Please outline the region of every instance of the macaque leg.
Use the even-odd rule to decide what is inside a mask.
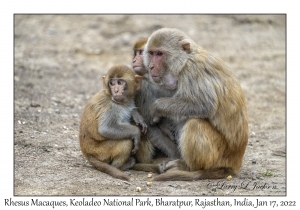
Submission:
[[[104,147],[106,152],[107,151],[106,156],[103,151],[102,149],[102,160],[101,161],[109,163],[112,166],[122,170],[126,170],[132,167],[135,163],[135,162],[134,158],[130,157],[133,144],[132,140],[111,140],[103,142],[102,147],[103,149]]]
[[[161,149],[168,157],[173,159],[180,158],[180,153],[178,150],[177,144],[162,133],[162,131],[156,126],[149,126],[148,132],[147,134],[154,145],[156,147]]]
[[[179,142],[181,150],[182,158],[188,168],[193,171],[204,169],[216,168],[221,167],[225,167],[226,157],[224,157],[224,153],[226,142],[224,137],[207,121],[203,119],[189,119],[183,127]]]
[[[175,126],[172,126],[172,122],[170,122],[170,120],[166,118],[162,118],[158,125],[158,126],[163,133],[169,138],[173,141],[175,142],[176,141],[175,138],[175,133],[172,132],[175,131]]]
[[[130,157],[124,164],[120,169],[124,171],[129,169],[133,167],[135,165],[135,161],[134,157]]]
[[[186,164],[184,160],[180,159],[176,159],[178,160],[173,160],[169,162],[165,165],[164,171],[173,170],[180,170],[189,171],[189,169]]]
[[[155,149],[153,145],[149,140],[146,139],[144,139],[148,137],[142,136],[141,139],[139,148],[136,154],[135,153],[135,157],[138,163],[151,163],[155,152]]]

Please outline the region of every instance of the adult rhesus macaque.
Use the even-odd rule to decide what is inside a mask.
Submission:
[[[141,144],[140,148],[136,154],[137,162],[142,163],[152,163],[153,159],[155,155],[155,148],[157,148],[161,151],[168,157],[172,159],[176,159],[180,157],[179,151],[178,151],[173,132],[173,126],[171,121],[167,119],[163,119],[158,125],[153,125],[148,126],[147,133],[141,137]],[[142,38],[137,41],[134,46],[134,56],[132,64],[133,70],[139,75],[143,76],[143,80],[141,89],[137,93],[135,98],[135,102],[139,112],[143,117],[145,121],[148,125],[150,124],[150,107],[153,102],[159,97],[162,91],[160,87],[156,84],[154,82],[150,83],[148,79],[149,79],[149,74],[143,63],[143,58],[142,54],[146,43],[148,38]],[[171,91],[163,91],[164,95],[168,94],[171,95]]]
[[[169,162],[166,167],[167,172],[157,176],[153,179],[158,181],[167,180],[190,180],[223,178],[228,175],[236,175],[240,169],[248,140],[248,120],[244,94],[241,87],[232,74],[220,59],[216,58],[194,42],[192,39],[183,32],[177,29],[172,29],[164,28],[154,32],[149,38],[145,47],[144,58],[145,66],[149,67],[149,72],[153,81],[157,83],[163,89],[176,91],[173,95],[160,98],[155,101],[150,109],[152,118],[152,123],[158,123],[161,117],[167,117],[177,122],[179,147],[181,153],[182,159]]]
[[[106,173],[114,177],[128,181],[131,178],[121,170],[126,170],[132,167],[135,163],[135,159],[130,156],[135,154],[139,147],[140,137],[140,130],[137,126],[129,124],[132,116],[135,122],[142,126],[142,131],[146,133],[147,125],[143,122],[143,118],[138,114],[134,101],[135,92],[141,88],[142,77],[138,75],[131,69],[124,65],[114,65],[103,78],[103,86],[104,90],[98,93],[91,98],[84,109],[80,125],[79,139],[82,153],[93,166],[102,172]]]

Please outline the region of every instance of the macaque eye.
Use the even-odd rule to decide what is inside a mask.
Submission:
[[[124,81],[122,80],[118,80],[118,85],[120,85],[124,84]]]
[[[138,51],[141,56],[143,52],[143,51],[144,50],[140,50]]]
[[[157,53],[158,56],[162,56],[163,54],[163,52],[159,51]]]
[[[149,54],[152,55],[154,54],[153,51],[149,51]]]
[[[111,80],[108,82],[110,83],[108,84],[113,86],[115,82],[112,80]]]

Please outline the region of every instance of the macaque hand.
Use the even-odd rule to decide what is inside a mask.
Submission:
[[[131,152],[131,155],[135,155],[137,151],[136,147],[135,149],[134,147]]]
[[[145,122],[143,117],[137,112],[133,112],[132,116],[134,121],[136,124],[136,125],[140,125],[142,128],[142,133],[146,134],[145,133],[147,132],[147,124]]]
[[[141,118],[140,117],[138,121],[134,121],[136,122],[136,125],[140,125],[142,128],[142,133],[144,133],[144,135],[147,131],[147,125],[142,117]]]
[[[160,121],[160,117],[157,115],[153,115],[155,116],[152,116],[150,123],[151,125],[155,125],[156,124]]]
[[[139,144],[137,140],[135,138],[134,141],[134,146],[131,152],[131,155],[135,155],[139,148]]]
[[[144,122],[140,124],[142,127],[142,133],[144,133],[144,135],[147,131],[147,124]]]

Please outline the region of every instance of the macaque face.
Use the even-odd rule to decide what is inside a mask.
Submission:
[[[166,89],[171,90],[176,90],[178,81],[176,76],[172,74],[168,68],[168,66],[166,60],[166,55],[163,51],[159,50],[149,50],[148,54],[150,62],[149,65],[149,72],[153,79],[153,81],[161,85]]]
[[[113,78],[109,80],[109,85],[111,92],[113,102],[114,101],[118,103],[126,102],[127,98],[127,83],[124,79],[118,78]]]
[[[147,73],[147,71],[143,63],[143,50],[141,49],[137,50],[135,50],[134,53],[134,57],[132,63],[132,67],[135,72],[139,75],[143,75]]]
[[[162,81],[163,77],[163,68],[162,70],[163,65],[163,61],[165,56],[163,52],[158,50],[156,52],[155,50],[151,51],[149,49],[149,55],[148,55],[150,59],[149,68],[149,72],[153,79],[156,83],[160,83]]]

